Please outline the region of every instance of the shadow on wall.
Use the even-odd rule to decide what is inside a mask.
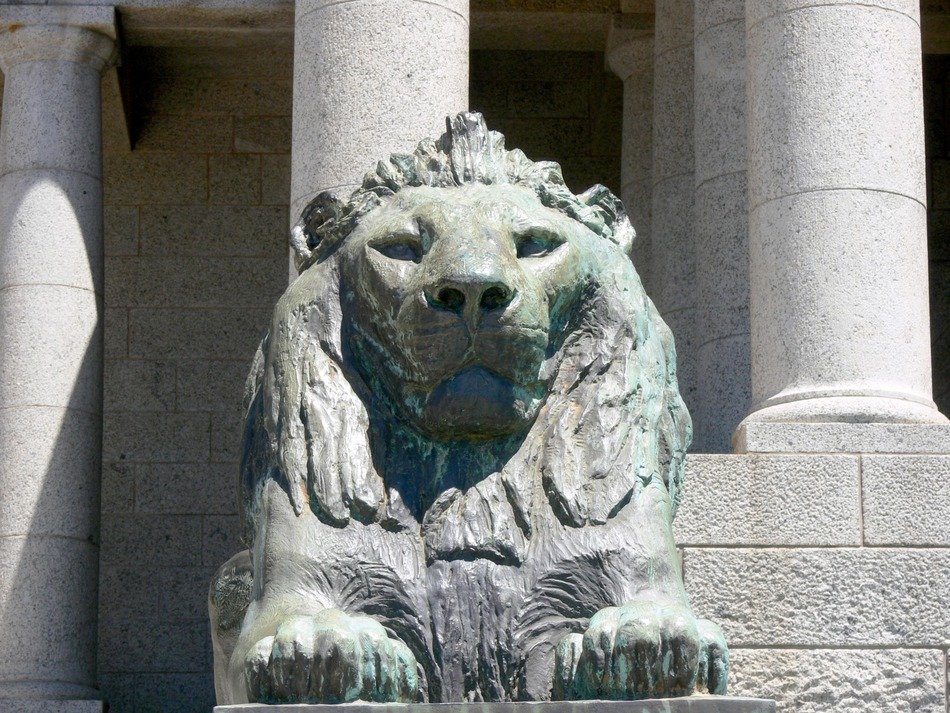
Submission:
[[[928,194],[928,242],[933,381],[934,399],[941,412],[950,415],[950,55],[924,55],[923,68]]]

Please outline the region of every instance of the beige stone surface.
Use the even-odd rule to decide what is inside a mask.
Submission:
[[[695,1],[695,73],[695,224],[696,300],[699,307],[696,332],[697,392],[694,414],[694,452],[730,452],[732,432],[748,412],[751,402],[751,347],[749,301],[748,199],[746,121],[745,4],[743,0]]]
[[[932,406],[926,261],[924,154],[920,36],[916,4],[908,0],[874,3],[837,2],[818,4],[801,0],[773,0],[765,3],[747,2],[750,224],[753,410],[748,422],[947,422]],[[878,58],[888,56],[886,70]]]
[[[0,628],[4,633],[0,648],[0,680],[4,681],[3,698],[89,696],[95,679],[94,656],[96,633],[96,579],[89,574],[95,573],[98,549],[93,542],[69,537],[0,537],[0,601],[4,602],[0,615]]]
[[[234,50],[145,50],[135,47],[128,56],[140,71],[134,91],[150,131],[131,152],[111,150],[105,161],[107,215],[111,215],[113,238],[105,243],[106,364],[100,573],[99,686],[113,711],[208,711],[214,705],[206,605],[207,584],[216,565],[240,547],[235,520],[243,380],[269,318],[273,300],[285,284],[290,162],[290,77],[285,64],[273,61],[274,51],[260,52],[257,64]],[[225,68],[221,58],[229,55],[237,60]]]
[[[110,460],[160,462],[201,462],[207,460],[209,447],[209,416],[205,413],[167,413],[131,412],[119,418],[106,418],[103,431],[103,459]]]
[[[680,390],[688,407],[694,411],[696,404],[696,321],[695,264],[693,242],[695,224],[693,88],[693,5],[689,0],[658,0],[656,7],[654,54],[652,159],[652,200],[650,238],[651,250],[650,282],[652,298],[673,333],[676,343]]]
[[[737,453],[914,453],[947,453],[950,449],[950,426],[942,424],[856,423],[767,423],[747,423],[741,426],[735,435],[734,444]]]
[[[55,285],[19,285],[4,289],[0,301],[0,342],[5,346],[0,352],[0,371],[5,376],[0,383],[0,402],[6,407],[39,406],[56,406],[87,413],[98,419],[101,412],[102,390],[102,332],[100,322],[101,298],[90,291]]]
[[[3,445],[4,458],[0,460],[0,484],[4,494],[0,501],[0,539],[8,537],[56,537],[88,542],[96,542],[99,517],[99,478],[100,458],[98,450],[88,447],[101,441],[101,425],[98,418],[91,418],[88,413],[59,407],[39,406],[16,406],[0,409],[0,441]],[[64,513],[63,503],[69,503],[69,513]]]
[[[621,168],[621,198],[637,234],[631,257],[648,293],[652,294],[651,270],[652,254],[650,231],[652,218],[653,124],[653,64],[654,46],[652,32],[624,27],[622,19],[614,18],[609,32],[606,61],[611,70],[624,82],[623,99],[623,126]]]
[[[0,698],[70,699],[95,697],[95,643],[97,612],[97,534],[101,456],[102,352],[102,260],[101,115],[100,74],[115,52],[114,10],[107,7],[0,7],[0,62],[5,76],[0,141],[0,338],[3,344],[0,360],[0,487],[4,494],[0,517]]]
[[[861,497],[859,473],[859,458],[855,456],[752,456],[691,454],[687,459],[683,500],[673,525],[678,545],[770,546],[857,545],[861,543]]]
[[[797,192],[833,186],[885,190],[924,201],[924,172],[920,34],[919,25],[908,12],[916,4],[907,0],[890,3],[864,3],[838,2],[809,7],[807,2],[778,2],[774,14],[761,16],[762,8],[770,3],[751,2],[749,52],[757,60],[750,65],[750,80],[756,89],[750,94],[750,171],[762,181],[753,182],[750,199],[753,206]],[[875,71],[874,58],[888,56],[888,71]],[[905,12],[889,10],[888,4],[901,6]],[[785,120],[794,111],[797,121]],[[811,160],[794,160],[797,155]]]
[[[404,1],[368,0],[340,3],[324,0],[304,0],[295,5],[294,117],[291,216],[295,216],[321,190],[352,189],[376,162],[391,153],[411,150],[421,138],[441,135],[446,116],[468,109],[468,65],[469,27],[467,0]]]
[[[950,635],[950,551],[943,549],[911,548],[687,548],[684,560],[686,585],[695,610],[720,624],[732,646],[781,647],[941,647]]]
[[[950,546],[950,454],[938,455],[866,455],[862,457],[862,477],[865,543],[873,545]]]
[[[99,179],[84,173],[52,168],[43,171],[33,170],[7,172],[0,177],[0,231],[5,236],[0,251],[0,286],[32,284],[53,284],[100,292],[102,288],[101,262],[102,258],[102,191]]]
[[[130,153],[108,153],[103,156],[104,175],[103,184],[105,205],[176,205],[200,203],[206,199],[208,188],[207,155],[182,152],[134,152]]]
[[[753,396],[757,403],[814,396],[881,396],[915,400],[926,405],[930,398],[929,332],[927,283],[917,278],[926,273],[925,208],[915,200],[895,194],[842,188],[795,195],[772,201],[752,210],[749,229],[758,237],[751,244],[751,288],[758,309],[753,308]],[[868,231],[877,235],[874,251],[866,248]],[[768,271],[754,269],[767,261],[773,266]]]
[[[735,649],[731,651],[731,692],[737,695],[752,695],[775,698],[780,713],[892,713],[899,711],[918,713],[945,713],[944,652],[938,649],[823,649],[807,650],[785,649]]]

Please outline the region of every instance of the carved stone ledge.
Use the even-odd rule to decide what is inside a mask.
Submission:
[[[325,704],[319,705],[296,704],[275,706],[256,704],[228,705],[214,707],[214,713],[431,713],[774,713],[777,705],[771,700],[743,697],[698,695],[685,698],[630,701],[574,701],[552,702],[474,703],[410,704],[365,704],[361,703],[338,705]]]

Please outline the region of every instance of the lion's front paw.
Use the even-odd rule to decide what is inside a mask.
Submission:
[[[416,661],[412,653],[402,642],[389,638],[384,628],[370,617],[349,615],[339,610],[329,609],[312,616],[297,616],[284,621],[273,636],[262,639],[251,649],[245,660],[245,678],[249,701],[267,703],[338,703],[359,700],[377,702],[416,702],[419,685]]]
[[[721,632],[709,622],[696,619],[687,607],[646,601],[633,601],[617,607],[605,608],[594,615],[585,634],[569,634],[556,649],[553,697],[581,699],[635,699],[689,695],[700,687],[714,693],[725,693],[728,664],[728,654]]]

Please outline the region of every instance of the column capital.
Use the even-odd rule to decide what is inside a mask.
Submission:
[[[5,73],[12,67],[21,63],[39,61],[66,61],[89,65],[101,72],[115,61],[117,53],[117,37],[114,6],[48,6],[0,5],[0,67]]]
[[[647,72],[653,74],[653,62],[654,40],[652,23],[645,23],[624,15],[614,15],[609,26],[605,55],[606,63],[609,69],[621,79],[625,81],[635,74]]]

